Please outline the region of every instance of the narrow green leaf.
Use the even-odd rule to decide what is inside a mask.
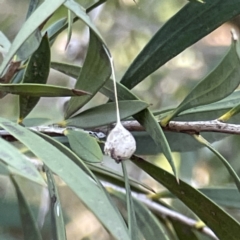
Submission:
[[[41,185],[45,186],[46,184],[41,175],[33,164],[26,159],[26,157],[22,154],[14,147],[9,143],[1,138],[0,139],[0,157],[1,161],[3,161],[8,165],[12,167],[18,171],[17,173],[24,177]]]
[[[79,18],[87,25],[88,25],[91,30],[90,32],[94,32],[94,33],[99,39],[103,44],[104,42],[104,41],[100,33],[96,27],[91,21],[91,20],[87,14],[85,9],[79,4],[73,0],[67,0],[64,4],[64,6],[68,8],[70,10]]]
[[[238,86],[240,82],[240,60],[237,53],[237,49],[240,42],[233,40],[230,50],[217,67],[206,77],[190,92],[176,109],[171,113],[161,120],[161,124],[165,127],[170,120],[181,112],[187,109],[215,102],[224,98],[232,93]]]
[[[51,68],[52,68],[65,74],[74,78],[78,78],[79,74],[80,74],[81,68],[79,66],[75,65],[71,65],[66,63],[56,62],[51,62]]]
[[[50,144],[35,134],[21,126],[0,117],[0,126],[7,131],[24,144],[38,157],[42,160],[47,167],[53,171],[63,179],[66,183],[77,195],[83,202],[96,216],[116,239],[123,240],[128,240],[130,239],[127,232],[126,226],[116,209],[109,200],[109,199],[102,189],[83,171],[79,168],[64,154],[55,147]]]
[[[64,0],[54,0],[53,2],[48,1],[44,1],[36,10],[27,20],[24,24],[21,29],[18,33],[14,40],[8,53],[6,57],[2,63],[0,69],[0,75],[2,75],[8,64],[21,46],[26,40],[50,15],[60,6],[66,1]]]
[[[99,106],[88,109],[73,117],[66,120],[66,125],[69,126],[73,126],[81,128],[90,128],[109,124],[117,122],[116,121],[116,106],[114,102],[110,102],[110,103],[103,104]],[[148,107],[148,104],[144,102],[138,100],[134,100],[132,101],[119,101],[120,116],[122,120],[123,119],[127,118]]]
[[[23,83],[29,83],[46,84],[48,78],[50,67],[50,63],[51,55],[49,43],[47,35],[45,35],[42,39],[41,43],[38,48],[33,54],[29,60],[29,61],[25,70],[24,76],[22,82]],[[19,96],[19,122],[23,122],[21,121],[29,114],[39,101],[40,97]]]
[[[138,240],[140,239],[138,226],[137,223],[135,213],[134,203],[132,198],[130,186],[128,178],[128,175],[125,163],[125,161],[123,161],[121,162],[124,179],[126,192],[127,211],[128,215],[128,226],[130,238],[133,240]]]
[[[149,109],[146,109],[138,113],[133,116],[145,129],[146,131],[151,137],[154,141],[157,146],[157,147],[161,148],[171,167],[176,177],[177,178],[178,178],[171,151],[169,144],[167,140],[159,123],[158,123],[153,115]],[[138,100],[138,97],[133,94],[130,90],[125,87],[120,83],[117,83],[117,87],[118,97],[121,100]],[[105,84],[99,91],[108,97],[112,100],[114,100],[113,82],[110,78]]]
[[[240,193],[240,179],[237,174],[234,170],[230,164],[218,151],[213,148],[209,142],[200,135],[194,135],[193,137],[199,142],[205,146],[219,158],[226,168],[229,173],[232,177]]]
[[[45,168],[48,184],[48,187],[50,198],[51,205],[50,203],[51,211],[51,222],[53,239],[56,240],[64,240],[68,239],[66,237],[65,224],[64,222],[62,209],[60,199],[54,177],[51,171],[45,165],[44,169]]]
[[[102,151],[98,143],[97,144],[97,139],[91,136],[87,133],[83,131],[79,130],[80,131],[72,130],[67,130],[63,133],[68,138],[71,149],[82,159],[88,162],[96,163],[102,161],[103,157]]]
[[[93,93],[80,99],[71,98],[67,106],[65,114],[65,118],[68,118],[83,106],[92,98],[109,78],[111,74],[111,69],[109,60],[108,55],[105,48],[94,33],[94,32],[90,31],[90,41],[86,58],[82,69],[75,85],[75,88],[80,88],[84,90]]]
[[[150,210],[141,203],[136,199],[133,198],[134,205],[136,214],[136,218],[138,226],[146,240],[168,240],[168,238],[163,229],[159,221]],[[125,195],[120,192],[118,192],[114,189],[108,188],[109,193],[113,195],[119,199],[120,201],[125,202]]]
[[[32,84],[0,84],[0,92],[5,92],[18,95],[33,97],[53,97],[74,96],[78,96],[89,95],[90,93],[77,89],[70,89],[65,87],[61,87],[52,85],[40,84],[34,84],[30,83]]]
[[[11,178],[16,190],[17,196],[18,198],[19,210],[21,218],[22,226],[25,240],[40,240],[42,239],[40,231],[38,227],[38,225],[37,221],[34,217],[32,211],[26,198],[25,199],[25,194],[22,192],[20,184],[21,182],[21,178],[14,176]]]
[[[227,21],[238,15],[240,12],[240,0],[225,1],[219,0],[205,0],[206,4],[189,3],[186,5],[167,22],[152,38],[135,59],[122,78],[121,83],[129,88],[132,88],[153,72],[191,45],[199,40]]]
[[[148,162],[141,158],[134,156],[131,160],[138,166],[160,183],[165,187],[177,197],[184,203],[209,227],[215,232],[219,239],[235,240],[239,238],[240,224],[218,206],[204,195],[183,181],[179,180],[179,185],[176,181],[175,177],[166,171]]]
[[[73,18],[73,14],[71,10],[68,10],[68,28],[67,41],[65,47],[66,50],[67,48],[67,47],[71,39],[72,33]]]

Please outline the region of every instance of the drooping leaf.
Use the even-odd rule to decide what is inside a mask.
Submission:
[[[47,177],[49,194],[50,198],[51,218],[51,223],[53,239],[58,240],[64,240],[68,239],[66,237],[65,225],[64,222],[62,209],[60,199],[54,177],[51,171],[45,166],[46,175]]]
[[[194,135],[194,137],[197,141],[205,146],[219,158],[226,168],[229,173],[232,177],[240,193],[240,179],[237,174],[234,170],[230,164],[217,150],[213,148],[209,142],[200,135]]]
[[[129,88],[132,88],[153,72],[191,45],[199,40],[227,21],[238,15],[240,12],[240,1],[238,0],[229,1],[215,0],[206,0],[205,4],[189,3],[186,5],[165,24],[152,38],[135,59],[126,72],[121,81],[121,83]]]
[[[43,22],[60,6],[66,1],[64,0],[56,0],[52,2],[46,1],[44,1],[36,10],[27,20],[24,24],[21,29],[18,33],[14,40],[8,53],[6,57],[2,63],[0,69],[0,75],[2,75],[8,64],[21,46],[26,40]]]
[[[87,133],[83,131],[66,130],[64,133],[67,138],[68,138],[71,149],[82,159],[88,162],[96,163],[102,161],[103,157],[102,151],[97,142],[96,138],[92,137]]]
[[[115,103],[111,102],[111,103],[102,104],[102,105],[88,109],[73,117],[66,120],[66,125],[69,126],[73,126],[81,128],[90,128],[109,124],[117,122],[116,121],[116,107]],[[131,101],[119,101],[120,116],[122,120],[148,107],[148,104],[142,101],[138,100],[135,100]]]
[[[150,210],[137,200],[133,199],[135,209],[136,213],[136,218],[138,226],[146,240],[160,240],[158,239],[164,240],[168,240],[168,238],[164,232],[164,231],[158,220]],[[109,193],[110,193],[119,199],[120,201],[125,202],[125,195],[120,192],[118,192],[114,189],[108,188]]]
[[[96,36],[93,31],[90,31],[90,41],[86,58],[82,69],[75,85],[75,89],[80,87],[84,90],[92,93],[92,95],[86,96],[80,99],[71,98],[68,103],[67,108],[65,114],[65,118],[67,119],[89,101],[98,91],[102,86],[109,78],[111,74],[111,69],[108,54],[106,49]]]
[[[25,158],[25,156],[20,153],[16,148],[6,141],[1,138],[0,139],[0,157],[1,161],[5,162],[7,165],[12,167],[17,170],[17,173],[24,177],[41,185],[46,186],[45,182],[40,174],[37,170],[35,166]]]
[[[23,191],[21,189],[21,178],[17,177],[18,176],[14,176],[11,178],[15,187],[18,199],[19,208],[24,236],[24,239],[29,240],[35,239],[38,240],[42,240],[42,238],[39,227],[38,226],[37,220],[34,217],[31,209]]]
[[[175,177],[166,171],[148,162],[141,158],[134,156],[131,160],[138,166],[160,183],[176,196],[196,214],[206,225],[212,229],[219,239],[225,239],[234,240],[238,239],[240,228],[239,223],[203,194],[183,181],[179,180],[179,185],[176,181]]]
[[[128,175],[125,163],[123,160],[122,162],[121,162],[124,179],[126,192],[127,211],[128,215],[128,226],[130,238],[133,240],[137,240],[141,239],[135,213],[135,209],[133,199],[131,194],[131,190],[128,178]]]
[[[21,126],[0,117],[0,126],[6,130],[12,135],[24,144],[38,157],[43,161],[46,166],[62,178],[65,182],[77,195],[83,202],[96,216],[116,239],[123,240],[129,240],[129,238],[125,224],[121,218],[115,207],[113,207],[109,199],[105,194],[102,189],[97,186],[96,182],[91,179],[84,171],[79,168],[65,155],[55,147],[50,144],[35,134]]]
[[[9,93],[23,96],[36,97],[54,97],[73,96],[79,96],[88,95],[91,93],[77,89],[73,89],[51,85],[41,84],[0,84],[0,92],[5,92]]]
[[[133,116],[145,129],[146,131],[151,137],[154,141],[155,145],[160,148],[161,148],[171,167],[176,177],[178,178],[174,162],[169,144],[166,138],[160,125],[155,118],[149,109],[146,109],[138,113]],[[125,87],[120,83],[117,83],[117,87],[118,97],[121,100],[138,100],[138,97],[133,94],[130,90]],[[108,80],[105,84],[99,91],[108,97],[112,100],[114,100],[114,97],[113,84],[112,80]]]
[[[49,43],[47,35],[45,35],[42,39],[41,43],[38,48],[32,55],[27,65],[22,82],[23,83],[27,83],[46,84],[48,78],[50,67],[50,63],[51,55]],[[39,101],[40,97],[19,96],[19,122],[23,122],[21,121],[29,114]]]
[[[177,108],[163,119],[161,121],[162,126],[166,126],[169,121],[179,113],[187,109],[211,103],[218,101],[231,94],[238,86],[240,82],[240,60],[237,51],[238,46],[240,43],[234,40],[233,41],[230,50],[217,67],[200,82],[185,98]]]

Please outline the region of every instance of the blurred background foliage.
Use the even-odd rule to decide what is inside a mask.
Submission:
[[[119,80],[130,64],[145,45],[161,26],[183,6],[188,2],[184,0],[115,0],[106,2],[91,13],[91,17],[103,36],[113,56],[115,63],[117,78]],[[218,63],[227,50],[231,42],[230,28],[234,28],[238,31],[240,26],[238,18],[226,23],[204,38],[174,58],[133,89],[135,94],[150,104],[153,111],[177,105],[195,85],[202,78]],[[174,153],[176,164],[181,178],[196,187],[217,186],[224,186],[232,184],[232,180],[222,163],[208,149],[200,149],[194,152]],[[92,213],[88,211],[75,195],[62,181],[58,179],[63,208],[65,209],[66,226],[68,239],[102,239],[106,240],[111,238]],[[66,31],[59,35],[52,49],[52,61],[82,64],[87,49],[88,37],[88,32],[84,24],[79,21],[73,25],[73,34],[69,45],[65,51],[67,35]],[[0,217],[2,211],[7,211],[11,218],[11,235],[9,235],[8,220],[0,218],[0,225],[1,239],[22,239],[22,234],[20,228],[20,221],[16,215],[16,198],[14,198],[14,188],[6,178],[1,177],[0,192]],[[12,41],[25,20],[29,2],[28,0],[0,0],[0,30]],[[43,117],[50,118],[54,117],[57,121],[62,119],[64,104],[67,99],[54,98],[42,98],[29,117]],[[224,157],[229,160],[236,172],[240,174],[239,155],[239,147],[240,141],[238,136],[232,136],[214,144]],[[12,119],[17,119],[18,104],[14,104],[17,97],[11,94],[0,100],[1,116]],[[141,170],[129,163],[129,174],[136,179],[148,185],[156,191],[163,190],[161,186]],[[73,86],[75,80],[51,69],[48,82],[64,86]],[[146,159],[150,160],[161,167],[171,171],[167,161],[162,154],[147,156]],[[192,216],[191,212],[177,200],[166,199],[167,203],[172,202],[172,206],[186,215]],[[44,191],[38,191],[33,183],[26,191],[29,195],[33,195],[32,202],[39,200]],[[107,98],[98,93],[83,109],[106,102]],[[107,166],[121,172],[120,166],[106,156],[101,166]],[[228,209],[234,216],[240,219],[239,212]],[[59,17],[66,15],[66,10],[62,8],[59,12]],[[42,231],[48,232],[46,223]],[[87,5],[88,1],[79,1]],[[50,237],[43,234],[46,240]],[[49,107],[49,101],[51,101],[51,107]]]

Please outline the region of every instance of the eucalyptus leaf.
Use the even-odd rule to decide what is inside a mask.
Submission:
[[[77,89],[73,89],[51,85],[41,84],[34,84],[30,83],[32,84],[0,84],[0,92],[5,92],[18,95],[32,97],[54,97],[73,96],[78,96],[89,95],[90,93]]]
[[[168,61],[193,44],[227,21],[238,15],[240,12],[240,0],[225,1],[219,0],[206,0],[205,4],[195,3],[187,3],[182,9],[166,22],[152,38],[135,59],[122,78],[121,83],[127,87],[132,88]]]
[[[209,74],[190,92],[176,109],[160,121],[163,126],[166,126],[171,119],[176,116],[181,112],[187,109],[215,102],[224,98],[231,94],[238,86],[240,82],[240,60],[238,55],[237,50],[239,42],[234,40],[233,39],[231,47],[228,53],[214,70]]]
[[[102,161],[103,157],[102,151],[97,142],[97,139],[91,136],[87,133],[83,131],[65,130],[64,135],[68,138],[71,149],[82,159],[88,162],[96,163]]]
[[[234,240],[238,239],[240,228],[239,223],[203,194],[183,181],[180,180],[177,184],[175,177],[166,171],[148,162],[141,158],[135,156],[130,160],[143,170],[169,190],[171,192],[195,213],[206,225],[212,229],[219,239],[225,239]]]
[[[90,31],[90,41],[86,58],[82,69],[75,85],[75,88],[80,88],[84,90],[93,93],[80,99],[71,98],[68,103],[67,108],[65,114],[65,118],[68,118],[88,102],[98,91],[102,86],[109,78],[111,74],[111,69],[108,55],[106,49],[96,36],[93,31]]]
[[[27,64],[23,78],[22,83],[29,83],[46,84],[49,75],[51,54],[49,43],[47,35],[45,35],[42,39],[41,43],[38,48],[32,55],[29,60]],[[29,114],[39,101],[40,97],[19,96],[19,122],[23,122],[21,121]]]
[[[116,209],[109,200],[105,193],[102,189],[98,187],[96,182],[91,179],[88,175],[75,164],[64,154],[55,147],[50,144],[38,136],[27,129],[19,125],[2,118],[0,118],[0,126],[6,130],[16,138],[24,144],[38,157],[43,161],[46,166],[62,178],[62,179],[76,194],[83,202],[95,215],[112,234],[116,239],[123,240],[129,240],[129,238],[125,223],[124,223]]]
[[[69,126],[73,126],[81,128],[91,128],[95,127],[109,124],[117,122],[116,121],[116,105],[113,101],[109,103],[103,104],[99,106],[91,108],[82,112],[75,116],[66,120],[66,125]],[[128,101],[119,101],[120,117],[122,119],[124,119],[135,114],[148,107],[148,104],[142,101],[138,100],[132,100]]]
[[[66,1],[64,0],[54,0],[53,2],[45,1],[38,7],[32,15],[28,18],[15,38],[7,55],[0,67],[0,75],[2,75],[8,64],[11,60],[18,50],[27,39],[44,21],[59,7]]]

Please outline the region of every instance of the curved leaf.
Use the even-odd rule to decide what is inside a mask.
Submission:
[[[29,60],[29,61],[25,70],[24,76],[22,82],[23,83],[31,83],[46,84],[48,78],[50,67],[50,60],[51,56],[49,43],[47,35],[45,35],[42,39],[40,46],[38,48],[33,54]],[[19,122],[23,122],[22,121],[32,110],[36,105],[38,102],[40,98],[39,97],[19,96]]]
[[[240,82],[240,60],[237,51],[238,46],[240,42],[233,40],[230,50],[224,58],[216,68],[206,77],[190,92],[176,109],[171,113],[161,120],[161,125],[166,126],[169,121],[179,113],[187,109],[215,102],[222,99],[232,93],[238,86]]]
[[[136,58],[130,66],[123,77],[121,83],[129,88],[132,88],[153,72],[191,45],[199,40],[227,21],[238,15],[240,12],[240,0],[225,1],[219,0],[206,0],[205,4],[189,3],[185,6],[166,23],[152,38]]]
[[[80,88],[84,90],[93,93],[80,99],[71,98],[68,103],[67,108],[65,114],[65,118],[69,118],[73,114],[89,101],[98,91],[102,86],[109,78],[111,74],[111,68],[107,52],[103,45],[92,31],[90,31],[90,41],[86,58],[82,69],[75,85],[75,88]]]
[[[65,87],[61,87],[52,85],[38,84],[0,84],[0,92],[5,92],[18,95],[33,97],[52,97],[73,96],[78,96],[89,95],[90,93],[77,89],[70,89]]]
[[[175,177],[166,171],[148,162],[141,158],[135,156],[130,160],[146,172],[165,187],[177,197],[191,209],[201,220],[205,222],[207,226],[211,228],[218,237],[220,239],[224,239],[235,240],[239,238],[240,227],[239,223],[203,194],[186,183],[180,180],[178,185],[176,181]]]
[[[96,163],[102,161],[103,157],[102,151],[97,142],[96,138],[92,137],[87,133],[83,131],[66,130],[65,129],[64,134],[68,138],[71,149],[82,159],[88,162]]]
[[[126,225],[120,217],[120,215],[116,212],[116,208],[112,206],[111,202],[102,189],[97,186],[96,182],[91,179],[84,171],[79,168],[65,155],[55,147],[50,144],[35,134],[21,126],[0,117],[0,126],[6,130],[12,135],[24,144],[38,157],[42,160],[47,167],[53,171],[62,178],[77,195],[83,202],[96,216],[116,239],[126,240],[130,239],[127,232]]]
[[[117,122],[116,121],[116,106],[114,102],[110,102],[99,106],[88,109],[73,117],[66,120],[66,125],[69,126],[73,126],[81,128],[90,128],[109,124]],[[120,115],[121,119],[124,119],[148,107],[148,104],[144,102],[138,100],[135,100],[131,101],[119,101],[119,105]]]

